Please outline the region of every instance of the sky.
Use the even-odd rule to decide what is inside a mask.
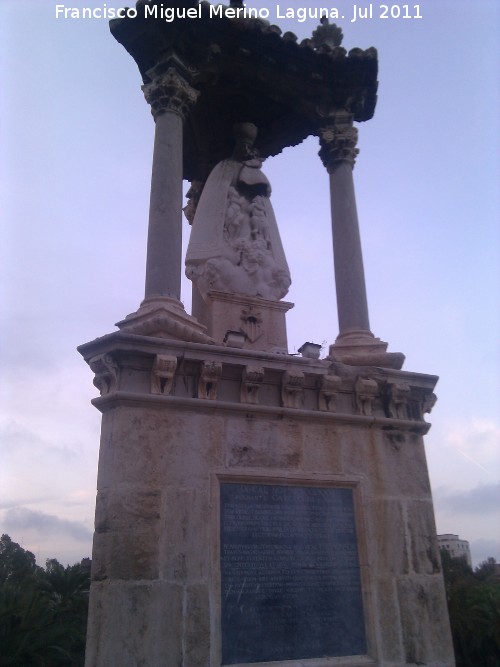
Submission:
[[[101,414],[89,402],[97,394],[92,373],[76,350],[78,345],[115,330],[114,323],[136,310],[143,298],[147,226],[154,123],[140,89],[141,79],[134,61],[111,35],[106,20],[55,19],[56,0],[0,0],[0,313],[0,531],[34,553],[40,565],[53,556],[66,565],[91,554]],[[499,128],[500,4],[495,0],[420,0],[421,19],[381,19],[375,3],[373,19],[352,21],[354,2],[312,3],[284,0],[280,8],[337,7],[346,49],[376,47],[379,54],[379,96],[374,118],[358,125],[360,151],[354,172],[372,332],[407,357],[403,369],[440,376],[437,403],[428,419],[433,425],[425,440],[438,533],[453,533],[470,542],[474,566],[492,555],[500,562],[500,335]],[[287,317],[290,353],[307,340],[330,345],[338,334],[333,268],[328,177],[318,157],[318,139],[313,138],[266,161],[263,168],[273,187],[272,200],[293,280],[287,300],[296,304]],[[275,3],[252,0],[246,6],[270,9],[272,21],[304,38],[310,36],[319,21],[275,20]],[[71,0],[65,7],[121,7],[120,1]],[[183,281],[183,301],[190,309],[190,282]],[[189,238],[189,225],[184,224],[184,243]]]

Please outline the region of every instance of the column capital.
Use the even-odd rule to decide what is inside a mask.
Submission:
[[[353,125],[353,114],[346,111],[337,111],[325,119],[325,124],[320,128],[319,132],[320,148],[319,155],[325,167],[329,173],[333,173],[338,166],[343,163],[347,163],[354,167],[356,157],[360,151],[356,147],[358,135],[358,131]]]
[[[155,120],[161,115],[168,111],[180,115],[183,120],[186,116],[190,108],[196,101],[199,94],[179,72],[175,66],[171,66],[162,73],[153,77],[151,82],[142,86],[146,101],[150,104],[152,114]]]

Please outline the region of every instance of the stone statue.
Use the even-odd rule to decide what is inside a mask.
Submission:
[[[257,128],[251,123],[235,124],[234,131],[236,145],[232,157],[216,165],[206,182],[196,207],[191,234],[186,256],[186,274],[197,286],[204,299],[210,290],[260,297],[277,301],[285,296],[291,283],[290,275],[270,200],[271,188],[268,180],[261,170],[262,161],[253,145],[257,134]]]

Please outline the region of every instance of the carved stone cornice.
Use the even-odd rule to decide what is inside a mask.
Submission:
[[[172,66],[168,68],[165,72],[157,76],[149,83],[142,86],[146,101],[150,104],[152,114],[155,119],[166,112],[170,112],[178,114],[184,120],[191,106],[194,105],[200,93],[188,84],[185,78],[181,76],[176,68]]]
[[[324,126],[319,131],[320,148],[319,155],[325,167],[329,173],[333,173],[340,163],[347,163],[354,167],[356,157],[360,150],[356,147],[358,136],[358,131],[353,125],[353,115],[347,112],[338,112],[329,117]]]

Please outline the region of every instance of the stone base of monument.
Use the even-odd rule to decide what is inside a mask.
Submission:
[[[222,665],[367,666],[454,665],[423,439],[429,427],[423,416],[434,404],[436,377],[387,368],[363,366],[142,335],[124,329],[81,346],[80,351],[96,374],[95,383],[102,395],[92,402],[102,413],[102,423],[86,667],[159,667],[218,667]],[[227,324],[216,330],[215,315],[212,334],[220,339]]]
[[[291,303],[223,292],[211,291],[207,294],[206,301],[205,314],[208,333],[216,343],[232,346],[230,333],[237,333],[241,335],[241,347],[246,349],[287,354],[286,312],[293,307]]]

